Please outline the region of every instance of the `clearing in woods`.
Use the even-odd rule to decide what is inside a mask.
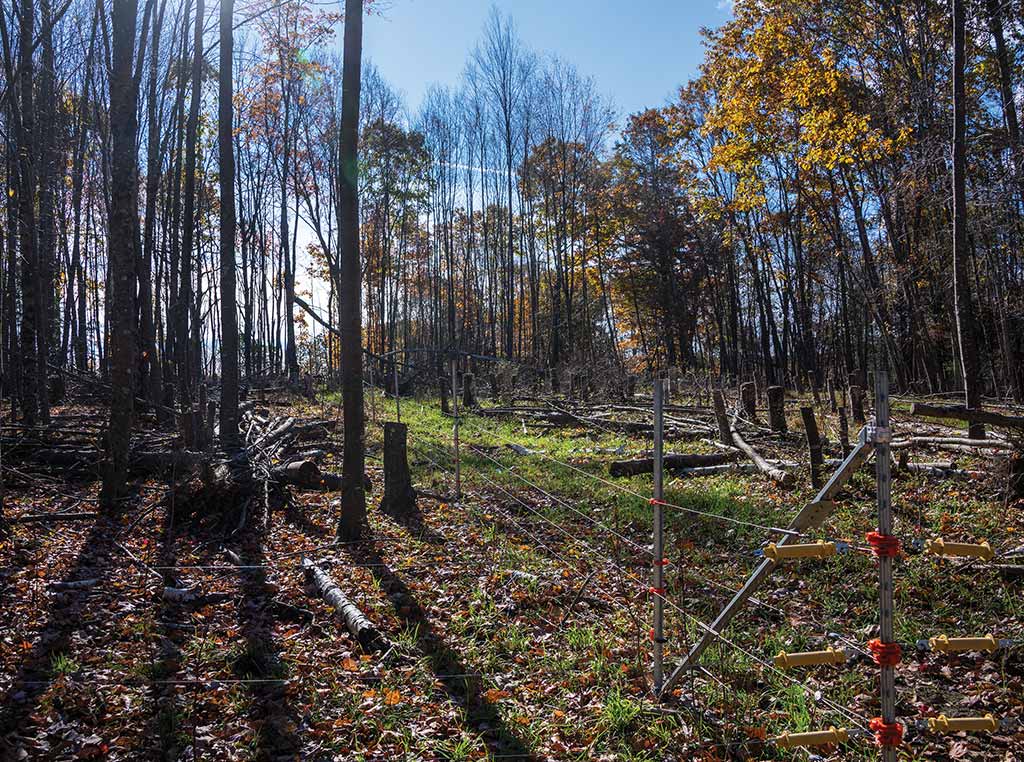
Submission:
[[[367,406],[372,540],[335,545],[336,493],[295,489],[273,500],[269,518],[254,500],[245,521],[225,528],[221,511],[188,496],[206,493],[156,478],[134,483],[131,511],[103,513],[94,504],[100,483],[87,479],[59,483],[26,474],[6,495],[12,526],[0,545],[3,622],[0,657],[4,741],[16,756],[199,759],[683,759],[790,758],[795,753],[758,740],[836,725],[854,730],[878,714],[877,671],[865,644],[878,633],[877,565],[863,538],[876,524],[874,467],[864,466],[843,491],[820,537],[852,541],[850,553],[783,565],[664,703],[652,700],[650,688],[650,474],[611,478],[609,463],[650,454],[651,436],[632,423],[650,422],[650,395],[596,411],[567,400],[523,403],[517,412],[464,411],[460,426],[462,499],[454,500],[452,421],[432,398],[402,399],[401,418],[409,427],[409,460],[419,497],[416,514],[399,523],[376,509],[383,491],[381,422],[395,419],[395,403],[377,393]],[[1024,682],[1021,576],[998,568],[1021,543],[1024,507],[1004,498],[1006,477],[996,451],[954,452],[921,442],[909,462],[947,460],[929,470],[894,466],[895,532],[911,551],[896,563],[896,638],[906,649],[898,675],[898,717],[908,725],[906,750],[912,759],[1016,759],[1024,750],[1020,729],[945,736],[918,731],[913,724],[930,716],[992,715],[1020,722]],[[740,421],[740,429],[766,458],[794,466],[795,485],[783,488],[743,465],[707,476],[666,474],[666,556],[666,661],[669,670],[755,566],[769,527],[784,526],[812,495],[801,417],[790,399],[787,435]],[[302,436],[326,473],[340,468],[338,406],[331,396],[317,403],[273,392],[254,408],[272,421],[288,416],[322,422]],[[696,391],[671,397],[666,448],[669,452],[722,453],[707,402]],[[365,651],[315,593],[304,587],[303,558],[330,575],[386,639],[385,649]],[[913,552],[911,540],[936,537],[969,542],[987,539],[1000,558],[985,562],[941,560]],[[915,652],[914,644],[933,635],[987,635],[1016,642],[991,654]],[[909,416],[908,402],[893,402],[894,438],[963,436],[958,424]],[[779,671],[771,665],[776,653],[829,648],[846,648],[848,664]],[[846,746],[814,749],[824,759],[876,759],[871,739],[859,736]],[[825,406],[816,408],[827,459],[840,457],[837,417]],[[54,416],[89,431],[92,407],[57,409]],[[90,514],[67,522],[17,520],[46,510]],[[535,414],[539,406],[589,419]]]

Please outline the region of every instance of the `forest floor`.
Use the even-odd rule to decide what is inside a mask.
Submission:
[[[394,418],[394,403],[377,398],[368,425],[371,540],[335,545],[336,494],[295,491],[285,509],[252,517],[226,541],[215,525],[216,506],[192,504],[160,479],[138,482],[121,513],[98,511],[98,482],[56,482],[18,473],[5,498],[8,517],[45,512],[97,512],[86,520],[14,524],[0,542],[0,759],[265,759],[356,760],[591,759],[624,760],[793,758],[793,753],[758,744],[756,739],[834,725],[856,729],[878,714],[877,668],[863,657],[846,666],[779,672],[768,666],[776,652],[845,646],[855,656],[877,632],[877,567],[872,555],[860,552],[865,532],[875,528],[874,469],[866,465],[843,491],[821,537],[853,540],[854,551],[828,560],[783,564],[702,661],[704,670],[684,677],[670,701],[650,700],[650,475],[611,479],[607,463],[651,450],[650,438],[572,427],[537,429],[520,420],[466,415],[461,428],[462,500],[453,497],[451,419],[440,415],[437,400],[402,400],[414,482],[423,491],[416,520],[400,524],[376,510],[383,487],[380,420]],[[908,726],[927,716],[995,715],[1012,721],[996,734],[940,736],[912,732],[903,759],[1024,760],[1024,578],[1002,575],[983,563],[946,562],[911,554],[896,564],[896,638],[907,645],[940,633],[1017,639],[1015,647],[984,655],[906,654],[897,675],[898,715]],[[666,509],[668,668],[756,566],[766,527],[784,526],[813,494],[807,468],[799,468],[796,487],[781,489],[757,473],[667,479],[665,500],[689,510]],[[897,472],[892,485],[896,533],[906,540],[937,536],[966,542],[986,537],[999,554],[1024,544],[1024,503],[1003,500],[1004,474],[987,460],[959,454],[958,466],[981,473],[963,480]],[[305,588],[300,560],[314,559],[392,642],[384,654],[365,654],[323,602]],[[789,435],[760,435],[755,443],[767,456],[806,461],[798,415],[791,415]],[[840,749],[818,749],[818,759],[877,759],[871,740],[860,736]],[[336,403],[287,399],[280,408],[309,417],[338,417]],[[172,602],[160,594],[171,571],[177,585],[202,592],[194,602]],[[669,451],[715,452],[711,442],[667,441]],[[905,404],[894,404],[894,433],[910,423]],[[823,434],[834,442],[835,417],[818,414]],[[340,442],[321,464],[340,471]],[[224,548],[238,553],[249,569],[225,563]],[[58,410],[102,417],[98,407]]]

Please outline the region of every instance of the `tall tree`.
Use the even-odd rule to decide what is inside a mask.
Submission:
[[[15,117],[18,121],[18,207],[21,260],[22,311],[21,332],[21,361],[25,377],[21,385],[23,414],[26,425],[35,425],[39,414],[38,388],[40,383],[39,374],[38,338],[43,306],[40,302],[40,274],[35,204],[36,178],[34,159],[34,124],[35,114],[32,52],[34,45],[34,8],[32,0],[22,0],[20,7],[19,45],[20,51],[20,108]]]
[[[966,0],[953,0],[953,39],[954,51],[953,74],[953,104],[954,116],[952,154],[953,210],[953,240],[954,304],[959,352],[967,407],[980,409],[982,384],[980,372],[978,336],[969,276],[966,186],[966,101],[965,86],[966,44]],[[972,421],[969,431],[971,438],[983,438],[985,434],[984,424]]]
[[[344,539],[355,539],[362,535],[366,522],[366,498],[364,484],[365,457],[362,360],[361,266],[359,225],[358,142],[360,94],[363,0],[346,0],[345,6],[341,117],[340,122],[338,211],[339,240],[341,251],[340,318],[344,429],[344,444],[341,509],[337,535]]]
[[[237,323],[235,241],[236,228],[234,186],[233,117],[233,0],[221,0],[220,27],[220,54],[218,132],[220,200],[220,242],[221,332],[220,355],[221,366],[220,439],[225,446],[235,446],[238,441],[239,368],[238,355],[239,341]]]
[[[108,433],[108,461],[104,476],[102,498],[105,505],[112,506],[124,491],[134,406],[137,335],[136,330],[136,306],[137,160],[137,90],[133,67],[138,9],[136,0],[112,0],[112,63],[110,87],[111,187],[108,234],[109,280],[109,362],[112,391]]]
[[[152,26],[152,52],[150,56],[146,100],[147,125],[145,218],[143,232],[143,255],[139,264],[139,300],[141,345],[140,378],[141,393],[150,403],[159,403],[162,396],[162,382],[156,340],[156,322],[154,298],[153,267],[156,246],[157,200],[161,176],[161,164],[160,145],[162,125],[158,115],[164,110],[159,108],[158,84],[162,30],[167,0],[161,0],[159,12],[153,15]]]
[[[180,284],[177,295],[176,333],[175,346],[177,357],[178,389],[181,406],[186,407],[192,403],[194,379],[198,374],[200,358],[193,355],[192,337],[196,327],[192,326],[193,298],[192,272],[195,257],[196,207],[196,177],[199,116],[202,84],[204,0],[196,0],[196,8],[191,76],[191,93],[185,133],[184,201],[180,274]]]
[[[57,101],[55,77],[55,57],[53,39],[53,13],[50,0],[41,0],[40,5],[42,51],[39,74],[39,94],[38,107],[40,115],[36,140],[39,158],[38,221],[39,231],[36,243],[38,264],[37,285],[38,292],[36,373],[37,393],[40,420],[45,424],[49,422],[49,396],[48,367],[57,324],[55,312],[57,305],[54,292],[55,266],[57,251],[57,237],[55,214],[55,199],[58,174],[58,153],[55,141],[55,125],[57,118]]]

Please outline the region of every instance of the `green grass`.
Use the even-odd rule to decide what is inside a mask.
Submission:
[[[571,568],[568,599],[595,562],[611,559],[642,580],[642,586],[623,576],[601,580],[643,615],[639,623],[620,610],[603,616],[602,622],[574,621],[554,635],[545,655],[529,663],[587,695],[600,707],[591,728],[572,728],[594,756],[606,753],[617,759],[661,758],[679,749],[679,718],[642,711],[649,657],[635,664],[636,632],[646,635],[650,613],[641,596],[649,572],[633,543],[646,548],[651,530],[651,475],[612,480],[606,475],[609,460],[639,456],[651,447],[645,438],[594,430],[525,428],[519,420],[487,418],[469,413],[461,426],[461,476],[467,497],[458,505],[503,574],[497,592],[475,591],[446,625],[463,645],[467,663],[486,670],[510,670],[532,645],[531,606],[549,594],[552,579]],[[842,717],[813,697],[814,690],[863,717],[877,709],[856,702],[877,694],[875,668],[863,665],[792,672],[800,686],[760,665],[780,651],[847,645],[825,637],[831,631],[863,646],[878,620],[877,568],[873,557],[856,551],[831,560],[782,565],[759,594],[773,609],[749,605],[726,632],[749,655],[726,644],[708,649],[701,664],[715,676],[685,677],[679,687],[711,715],[727,718],[730,730],[697,714],[686,719],[687,732],[709,742],[735,739],[738,727],[766,727],[769,734],[845,724]],[[669,598],[682,601],[687,614],[706,622],[713,618],[730,594],[714,584],[736,589],[758,562],[753,553],[768,537],[762,529],[713,518],[717,515],[765,526],[785,526],[814,493],[806,470],[800,470],[795,488],[782,492],[758,475],[731,473],[693,480],[666,478],[665,499],[690,511],[666,510]],[[941,632],[967,634],[995,631],[998,637],[1023,637],[1024,602],[1011,584],[981,567],[914,556],[898,561],[896,572],[896,635],[905,645]],[[941,535],[954,539],[988,538],[995,548],[1021,544],[1024,528],[1020,506],[1004,513],[991,488],[900,473],[892,485],[897,534],[906,539]],[[453,477],[435,464],[452,464],[452,419],[441,415],[436,400],[402,400],[402,420],[410,425],[409,449],[415,484],[451,494]],[[864,544],[864,533],[877,526],[873,469],[865,467],[850,482],[819,536]],[[670,663],[701,633],[694,622],[668,606],[666,618]],[[477,747],[464,736],[435,749],[443,759],[464,759]],[[538,734],[558,704],[557,696],[529,707]],[[875,759],[871,746],[857,742],[842,751],[843,760]],[[670,450],[714,453],[715,448],[696,439],[667,445]],[[547,549],[517,534],[508,517],[537,532]],[[380,452],[381,426],[368,424],[369,450]],[[796,436],[786,445],[789,459],[802,459],[802,446]],[[509,618],[506,596],[517,596],[521,619]],[[393,417],[394,403],[377,400],[379,418]],[[532,452],[519,455],[506,446],[511,441]],[[998,690],[1010,691],[1004,676]],[[822,420],[823,433],[834,425]]]
[[[64,652],[59,652],[51,657],[50,671],[53,676],[65,676],[70,675],[78,671],[80,666],[71,656]]]

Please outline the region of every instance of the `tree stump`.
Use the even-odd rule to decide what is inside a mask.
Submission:
[[[829,397],[830,411],[834,413],[838,411],[838,405],[836,400],[835,389],[830,375],[826,380],[827,386],[827,392]]]
[[[740,385],[740,394],[743,412],[749,421],[757,422],[757,412],[756,405],[757,401],[756,390],[756,385],[752,382],[746,382]]]
[[[440,400],[441,412],[446,415],[450,414],[449,390],[450,378],[449,380],[443,372],[439,376],[439,382]]]
[[[412,484],[407,455],[407,424],[386,421],[384,428],[384,468],[385,484],[383,497],[380,505],[382,512],[397,518],[405,518],[415,513],[417,494]]]
[[[808,406],[801,406],[800,410],[809,449],[812,486],[816,489],[821,488],[820,468],[824,463],[821,438],[812,407]]]
[[[712,393],[715,415],[719,430],[720,440],[723,444],[733,446],[734,442],[726,410],[723,393],[720,389],[714,389]]]
[[[785,416],[785,392],[783,387],[779,386],[769,386],[767,390],[769,414],[769,423],[773,432],[780,432],[784,433],[788,430]]]
[[[474,388],[474,377],[472,373],[465,373],[463,376],[463,400],[462,402],[464,409],[471,409],[476,407],[476,402]]]
[[[863,424],[866,422],[864,408],[864,395],[863,388],[858,385],[851,385],[849,390],[851,410],[854,422],[859,424]]]

